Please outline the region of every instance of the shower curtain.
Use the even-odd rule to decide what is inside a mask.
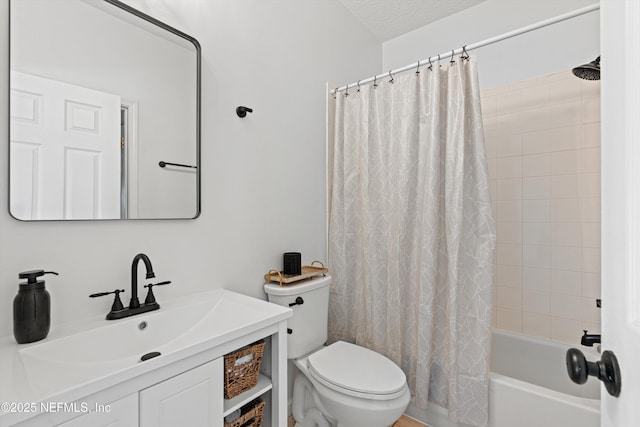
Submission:
[[[430,401],[447,408],[452,421],[485,427],[488,417],[488,384],[492,291],[492,267],[495,242],[495,226],[491,211],[476,64],[474,57],[396,77],[391,84],[388,79],[336,96],[329,230],[329,264],[332,271],[332,282],[329,325],[330,339],[354,342],[384,354],[400,366],[406,373],[414,404],[421,409]]]

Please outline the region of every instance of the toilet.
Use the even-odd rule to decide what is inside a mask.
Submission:
[[[393,362],[384,356],[369,349],[342,341],[325,346],[327,338],[329,291],[332,277],[328,276],[309,279],[284,286],[274,283],[266,284],[264,288],[270,302],[292,308],[294,313],[288,322],[288,357],[300,371],[294,381],[292,411],[297,427],[389,427],[403,414],[410,400],[410,393],[404,372]]]

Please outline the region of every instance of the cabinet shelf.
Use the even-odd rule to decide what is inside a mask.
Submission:
[[[242,407],[242,406],[272,389],[272,384],[271,379],[260,373],[256,386],[230,399],[224,399],[224,408],[223,417]]]

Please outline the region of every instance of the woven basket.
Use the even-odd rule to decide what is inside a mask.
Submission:
[[[261,427],[262,423],[264,407],[265,407],[265,402],[259,399],[253,401],[241,408],[241,416],[233,421],[224,423],[224,427]]]
[[[224,390],[225,398],[232,398],[241,393],[252,388],[257,384],[265,343],[264,339],[254,343],[228,354],[224,356],[225,368],[225,386]]]

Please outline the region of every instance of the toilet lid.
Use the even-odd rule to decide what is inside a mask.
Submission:
[[[323,381],[326,385],[330,384],[339,388],[365,394],[382,395],[394,394],[404,389],[406,382],[406,377],[402,370],[392,361],[380,354],[363,347],[342,341],[338,341],[308,357],[309,372],[318,379]]]

